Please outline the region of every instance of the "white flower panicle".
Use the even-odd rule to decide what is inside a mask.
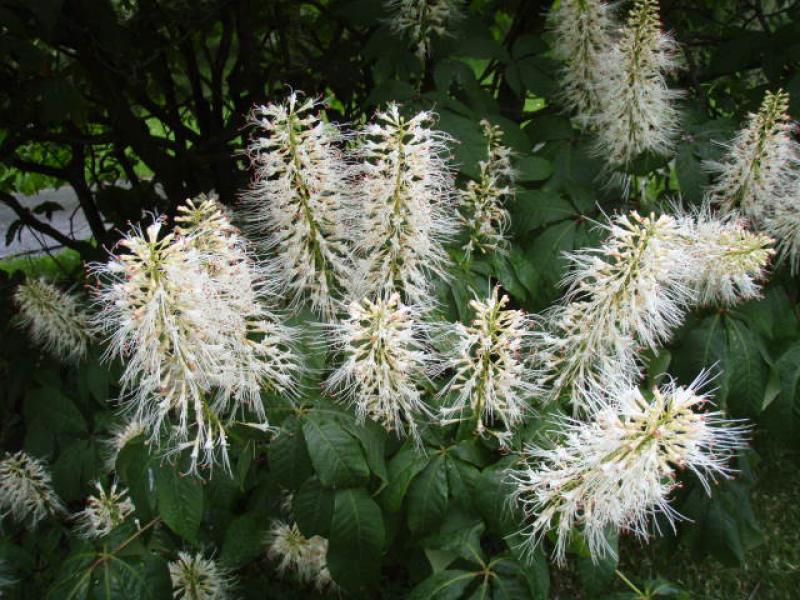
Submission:
[[[317,535],[307,538],[300,531],[296,523],[290,524],[276,519],[272,524],[267,537],[268,557],[272,560],[277,562],[277,568],[280,574],[292,573],[301,585],[313,585],[320,591],[335,587],[326,560],[328,545],[328,540]]]
[[[706,209],[693,216],[688,216],[686,227],[690,234],[688,239],[689,249],[693,250],[695,267],[687,272],[689,283],[696,291],[696,302],[700,305],[732,305],[741,301],[761,297],[761,283],[766,277],[766,268],[775,252],[772,247],[773,240],[765,235],[748,231],[741,220],[721,219],[715,217]]]
[[[554,57],[565,64],[560,73],[561,77],[560,99],[567,109],[575,113],[579,124],[585,126],[599,109],[598,87],[602,78],[606,76],[607,58],[614,42],[613,33],[617,25],[613,15],[612,7],[608,3],[598,0],[562,0],[548,14],[548,23],[554,35],[552,52]]]
[[[173,597],[177,600],[225,600],[231,597],[231,589],[233,585],[233,578],[212,560],[203,557],[201,553],[193,555],[187,552],[179,552],[177,560],[170,562],[168,567],[173,589]]]
[[[431,129],[435,118],[431,112],[421,112],[408,119],[404,118],[396,104],[390,104],[385,111],[378,112],[374,122],[365,127],[361,146],[358,152],[361,204],[352,207],[356,213],[353,220],[362,224],[354,243],[359,262],[350,289],[352,299],[377,295],[387,298],[398,291],[406,304],[430,304],[431,287],[430,274],[445,278],[449,259],[442,243],[450,240],[458,228],[458,216],[455,210],[453,176],[444,159],[449,139],[444,133]]]
[[[103,440],[104,458],[105,469],[109,472],[116,470],[116,462],[120,452],[124,449],[127,444],[138,436],[147,434],[145,424],[135,418],[122,423],[114,428],[107,439]]]
[[[797,196],[798,167],[800,167],[800,145],[792,139],[791,132],[793,125],[788,114],[789,95],[781,90],[775,93],[767,92],[758,113],[749,115],[746,127],[739,131],[727,149],[725,156],[719,162],[711,161],[707,163],[707,169],[717,175],[715,182],[707,190],[707,199],[725,212],[737,212],[758,222],[769,214],[772,208],[780,204],[785,196]]]
[[[273,292],[269,278],[248,254],[245,241],[230,221],[216,199],[201,195],[198,203],[190,200],[178,209],[176,233],[185,237],[193,247],[202,253],[205,270],[216,286],[228,309],[240,318],[231,321],[231,355],[225,365],[226,369],[216,377],[215,384],[230,393],[237,406],[241,403],[248,407],[255,404],[258,418],[264,420],[260,408],[260,392],[265,383],[284,393],[295,394],[295,377],[300,369],[298,358],[291,349],[292,330],[282,325],[277,317],[263,307],[267,296]]]
[[[65,509],[60,499],[53,490],[51,476],[44,462],[20,451],[0,459],[0,514],[3,518],[10,515],[16,522],[21,523],[30,517],[31,526],[35,527],[41,520],[50,515],[65,514]]]
[[[598,87],[599,107],[592,121],[597,130],[596,152],[613,168],[625,168],[638,156],[646,152],[667,156],[672,152],[678,127],[679,114],[673,102],[682,94],[668,87],[664,74],[677,68],[676,45],[673,39],[661,30],[657,0],[636,0],[618,41],[603,55]]]
[[[395,34],[407,37],[411,43],[416,55],[421,61],[431,54],[432,38],[434,34],[441,37],[449,34],[448,28],[461,17],[459,9],[461,2],[457,0],[387,0],[385,4],[387,9],[392,15],[389,25]]]
[[[336,125],[323,121],[318,111],[321,103],[313,99],[301,99],[293,92],[284,103],[257,107],[253,113],[252,122],[262,135],[255,138],[247,150],[255,175],[250,191],[245,197],[248,218],[255,236],[260,239],[268,255],[265,259],[265,268],[273,280],[279,294],[288,296],[294,306],[307,300],[315,312],[327,317],[332,317],[338,307],[335,298],[344,288],[351,268],[344,212],[347,207],[345,178],[346,170],[339,145],[343,136]]]
[[[747,125],[738,132],[721,161],[707,163],[709,170],[717,175],[716,181],[708,188],[707,198],[724,212],[743,216],[775,238],[779,260],[787,260],[794,275],[800,270],[800,163],[800,144],[793,139],[792,131],[795,126],[788,114],[789,95],[780,90],[774,93],[767,92],[758,113],[749,115]]]
[[[594,390],[605,386],[607,380],[630,383],[636,381],[640,372],[636,359],[637,346],[656,349],[682,321],[687,305],[694,299],[693,289],[685,283],[692,267],[692,254],[685,249],[682,223],[668,215],[643,217],[634,211],[627,215],[616,216],[606,227],[610,236],[602,246],[575,252],[569,256],[573,266],[566,279],[568,290],[561,304],[550,311],[540,347],[545,371],[552,373],[552,396],[557,397],[564,391],[570,392],[572,401],[577,410],[587,409]]]
[[[467,242],[463,247],[467,261],[475,251],[483,253],[492,252],[505,252],[508,243],[506,235],[510,222],[510,216],[504,203],[513,198],[515,173],[511,163],[511,149],[502,144],[502,131],[499,126],[494,125],[483,119],[480,124],[487,140],[487,159],[479,163],[480,177],[478,181],[469,181],[465,190],[461,190],[461,206],[459,213],[463,227],[467,234]]]
[[[107,492],[100,482],[96,482],[97,495],[89,496],[85,509],[75,515],[78,533],[82,537],[90,539],[101,538],[107,535],[116,527],[123,523],[134,510],[134,506],[128,495],[128,491],[123,488],[117,489],[117,482],[112,483]]]
[[[678,470],[689,469],[696,474],[710,494],[709,483],[719,477],[730,477],[729,459],[744,446],[747,428],[727,420],[718,412],[695,412],[710,400],[697,389],[703,384],[702,377],[688,388],[671,383],[653,391],[653,399],[648,401],[636,387],[615,392],[616,397],[597,401],[604,407],[587,422],[563,419],[559,444],[552,448],[530,446],[525,450],[523,465],[510,473],[515,486],[514,497],[524,511],[528,525],[524,531],[532,548],[536,546],[547,531],[555,530],[557,537],[554,553],[556,560],[563,563],[571,532],[581,526],[593,560],[615,554],[605,535],[608,528],[632,532],[646,540],[659,525],[652,517],[661,513],[672,524],[681,517],[669,504],[671,493],[677,485]]]
[[[565,279],[568,289],[561,304],[550,310],[538,346],[540,360],[552,386],[552,398],[568,392],[577,411],[591,409],[590,402],[598,390],[620,384],[633,385],[641,374],[636,355],[642,347],[655,350],[666,341],[682,322],[688,309],[697,305],[729,305],[759,296],[766,268],[773,253],[770,237],[748,232],[739,221],[715,217],[709,207],[705,205],[701,210],[670,215],[642,217],[636,212],[616,217],[606,226],[609,236],[601,247],[577,251],[568,256],[574,265]]]
[[[293,333],[261,306],[262,295],[259,278],[240,241],[212,241],[213,235],[238,235],[225,227],[212,234],[212,228],[186,221],[172,233],[160,237],[161,221],[156,221],[143,232],[135,228],[119,244],[128,252],[115,255],[109,263],[92,266],[100,282],[96,300],[100,309],[93,319],[98,329],[108,334],[107,358],[121,357],[126,363],[121,382],[133,419],[141,423],[153,441],[158,442],[165,428],[171,453],[190,448],[191,470],[195,471],[200,462],[211,468],[218,457],[227,469],[227,425],[239,412],[252,413],[260,422],[267,422],[259,391],[264,385],[282,393],[293,394],[300,363],[291,347]],[[207,200],[202,211],[210,220],[223,218]],[[189,212],[199,206],[189,204]]]
[[[454,323],[445,329],[443,369],[453,369],[455,373],[452,378],[440,391],[440,395],[453,398],[450,405],[442,408],[442,418],[446,424],[455,416],[460,420],[468,409],[477,421],[476,432],[481,435],[487,432],[496,436],[503,445],[515,426],[522,421],[529,409],[528,401],[540,391],[537,382],[539,375],[532,365],[535,338],[533,318],[519,310],[507,309],[508,296],[499,297],[496,287],[486,300],[473,299],[470,304],[475,316],[470,324]],[[502,426],[503,431],[495,432],[492,428]]]
[[[355,407],[357,419],[362,422],[368,417],[388,429],[402,435],[406,433],[417,439],[417,419],[429,415],[419,383],[427,380],[427,372],[432,368],[434,357],[426,348],[427,327],[420,319],[419,310],[401,303],[398,293],[386,299],[354,301],[350,304],[348,318],[331,325],[334,349],[341,353],[343,363],[326,379],[326,388],[340,395],[344,401]]]
[[[29,278],[19,285],[14,294],[14,301],[19,311],[18,317],[20,322],[28,331],[33,342],[44,350],[65,361],[76,361],[85,356],[90,339],[87,315],[75,296],[65,292],[43,279]]]

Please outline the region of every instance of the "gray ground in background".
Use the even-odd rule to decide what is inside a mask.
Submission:
[[[16,196],[22,205],[32,209],[44,201],[55,202],[61,205],[63,210],[55,211],[49,224],[60,231],[76,239],[85,239],[91,236],[90,229],[79,206],[77,198],[71,187],[63,187],[58,189],[48,189],[31,196]],[[17,239],[16,235],[9,246],[5,246],[5,236],[10,226],[16,219],[15,213],[8,207],[0,203],[0,254],[0,258],[23,254],[42,252],[44,245],[48,248],[56,248],[60,247],[57,241],[24,227],[21,233],[21,239]],[[36,215],[43,219],[45,215]]]

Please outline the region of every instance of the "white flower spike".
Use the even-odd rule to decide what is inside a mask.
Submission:
[[[28,329],[31,338],[34,343],[63,361],[74,362],[84,357],[90,340],[88,318],[86,313],[75,296],[62,291],[43,279],[34,279],[30,278],[18,286],[14,294],[14,301],[19,311],[19,319],[22,325]]]
[[[657,0],[636,0],[618,40],[601,59],[601,77],[598,87],[598,109],[592,121],[597,131],[596,153],[613,169],[624,169],[638,156],[646,152],[668,156],[673,150],[678,127],[679,114],[674,104],[681,93],[668,87],[664,74],[677,68],[676,42],[661,29]]]
[[[46,517],[66,513],[65,509],[60,499],[53,490],[51,476],[44,462],[20,451],[0,459],[0,514],[3,518],[10,515],[19,524],[29,518],[33,529]]]
[[[513,198],[515,173],[511,163],[511,149],[502,144],[503,133],[499,126],[494,125],[483,119],[481,124],[487,143],[487,159],[479,163],[480,177],[478,181],[468,181],[466,189],[460,191],[461,201],[460,214],[462,225],[467,234],[467,242],[462,248],[468,261],[475,251],[482,253],[506,251],[508,243],[506,236],[511,220],[505,203]]]
[[[557,397],[566,390],[577,411],[589,410],[594,391],[605,387],[607,381],[633,383],[640,377],[635,351],[642,346],[654,349],[666,340],[683,319],[688,305],[694,300],[695,292],[687,283],[688,275],[694,267],[693,254],[686,249],[684,225],[668,215],[643,217],[634,212],[613,218],[605,227],[610,235],[601,247],[577,251],[569,256],[573,266],[566,279],[568,290],[561,304],[549,312],[540,347],[544,371],[551,373],[552,396]]]
[[[737,212],[758,222],[768,215],[773,207],[779,205],[784,197],[797,195],[798,169],[800,165],[800,145],[791,138],[793,125],[787,113],[789,102],[788,94],[780,90],[775,93],[767,92],[758,113],[748,115],[747,126],[737,133],[720,162],[709,161],[706,165],[710,172],[717,175],[715,183],[707,190],[707,199],[726,213]]]
[[[117,482],[112,483],[107,493],[100,482],[96,482],[97,495],[89,496],[85,509],[75,515],[79,535],[85,538],[92,539],[101,538],[107,535],[116,527],[123,523],[134,510],[134,506],[128,495],[127,490],[123,488],[117,489]]]
[[[344,138],[335,124],[323,121],[319,113],[320,103],[312,98],[303,100],[293,92],[284,103],[256,107],[251,120],[262,135],[256,137],[247,150],[255,175],[250,192],[245,195],[246,213],[253,233],[260,241],[267,255],[265,268],[276,287],[276,293],[288,297],[294,307],[307,300],[316,313],[330,319],[338,310],[337,298],[343,291],[352,266],[347,244],[345,164],[339,146]]]
[[[535,547],[547,531],[554,530],[558,536],[553,555],[562,564],[571,533],[577,527],[582,527],[593,561],[614,553],[605,535],[608,528],[632,532],[645,540],[659,527],[653,516],[661,514],[672,524],[681,517],[669,504],[672,491],[677,485],[678,470],[689,469],[695,473],[710,494],[709,481],[732,474],[728,462],[743,446],[747,428],[726,420],[720,412],[696,412],[710,400],[698,390],[704,381],[702,375],[694,384],[685,388],[672,383],[654,391],[652,400],[646,399],[637,387],[622,389],[595,402],[603,407],[587,422],[563,419],[560,442],[553,448],[530,446],[525,450],[523,464],[510,473],[515,486],[514,498],[521,506],[529,524],[523,533],[529,538],[530,549]]]
[[[333,394],[340,394],[343,400],[354,407],[358,420],[362,422],[368,417],[383,425],[386,429],[418,439],[417,420],[431,414],[424,401],[420,384],[425,382],[435,359],[426,347],[427,329],[415,308],[402,304],[397,293],[384,300],[351,302],[348,317],[339,323],[330,325],[333,335],[333,347],[342,354],[342,364],[330,375],[325,385]]]
[[[443,244],[451,239],[458,229],[458,216],[455,210],[453,178],[444,158],[449,138],[446,134],[433,130],[434,115],[429,112],[421,112],[408,119],[402,116],[397,104],[390,104],[385,111],[378,112],[373,123],[364,127],[362,145],[358,151],[361,204],[352,207],[355,212],[352,220],[361,224],[359,235],[353,240],[359,263],[350,287],[351,299],[377,295],[387,298],[397,291],[405,304],[431,305],[431,276],[447,277],[446,269],[449,259]]]
[[[177,560],[170,562],[168,567],[173,589],[173,597],[177,600],[226,600],[231,598],[231,592],[234,582],[232,577],[212,560],[204,558],[202,554],[198,553],[193,556],[187,552],[179,552]]]
[[[161,443],[163,433],[170,452],[190,451],[190,471],[196,471],[199,463],[211,468],[218,459],[227,469],[227,426],[242,413],[267,422],[260,390],[265,386],[285,394],[294,394],[301,365],[292,348],[294,333],[264,308],[261,277],[244,249],[244,244],[229,224],[219,227],[215,224],[223,217],[212,200],[205,199],[198,204],[188,204],[174,233],[160,236],[161,222],[156,221],[143,232],[135,228],[119,243],[128,253],[114,255],[109,263],[91,267],[101,283],[97,292],[99,311],[93,319],[98,329],[108,336],[107,358],[119,357],[127,362],[122,376],[123,398],[134,420],[142,424],[153,442]],[[215,223],[213,227],[191,222],[196,214]]]
[[[293,573],[300,585],[313,585],[320,591],[335,588],[334,583],[327,565],[326,558],[328,547],[328,540],[320,536],[305,537],[300,531],[296,523],[289,524],[279,520],[273,522],[267,537],[268,557],[277,563],[278,572],[282,574]]]
[[[442,37],[450,34],[449,27],[461,17],[459,10],[461,2],[457,0],[387,0],[385,4],[387,9],[392,15],[389,24],[394,33],[400,36],[407,36],[418,58],[423,61],[430,55],[433,34]]]
[[[451,404],[442,409],[442,418],[445,423],[470,416],[477,420],[476,431],[480,436],[487,432],[496,436],[502,445],[529,410],[529,402],[540,390],[537,381],[541,376],[533,367],[533,354],[535,350],[535,336],[533,319],[520,310],[507,309],[508,296],[499,297],[497,287],[486,300],[473,299],[470,304],[475,316],[470,324],[455,323],[445,328],[441,346],[446,348],[441,368],[456,371],[451,380],[441,389],[440,396],[453,398]],[[494,431],[499,425],[501,431]]]
[[[688,248],[694,255],[695,267],[687,272],[690,286],[696,290],[696,303],[702,306],[707,305],[730,306],[742,301],[761,297],[761,284],[766,278],[766,268],[775,252],[772,247],[773,240],[765,235],[748,231],[741,219],[721,219],[706,208],[693,215],[687,215]]]
[[[561,73],[561,82],[560,99],[567,109],[575,113],[577,122],[582,126],[586,126],[599,109],[598,87],[602,78],[606,76],[607,58],[613,44],[613,32],[617,26],[611,5],[599,0],[562,0],[549,13],[548,22],[554,36],[552,51],[555,58],[564,63]]]

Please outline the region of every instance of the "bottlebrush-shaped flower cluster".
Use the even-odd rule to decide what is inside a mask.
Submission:
[[[794,137],[795,125],[788,114],[789,95],[781,90],[775,93],[767,92],[758,112],[749,115],[745,126],[726,147],[726,153],[720,161],[709,161],[708,170],[717,177],[707,194],[708,200],[732,217],[746,220],[755,228],[762,230],[776,239],[780,258],[788,260],[794,274],[800,269],[800,160],[800,145]]]
[[[208,473],[218,463],[228,470],[229,428],[238,423],[269,431],[270,392],[292,401],[305,396],[303,381],[312,375],[300,347],[328,350],[322,389],[365,421],[369,418],[397,436],[409,436],[422,447],[422,429],[461,423],[505,452],[538,408],[557,401],[572,406],[573,418],[563,417],[554,436],[556,448],[527,447],[512,475],[532,545],[555,528],[559,560],[574,528],[583,528],[595,559],[609,550],[604,537],[607,528],[631,530],[646,538],[655,512],[674,517],[668,504],[678,468],[689,467],[705,478],[728,476],[727,460],[742,444],[744,429],[709,410],[699,384],[685,388],[671,384],[642,393],[642,350],[658,351],[694,307],[711,304],[725,306],[758,296],[772,252],[770,237],[749,230],[746,218],[721,218],[713,207],[664,214],[620,213],[600,225],[606,239],[597,247],[572,253],[562,301],[541,315],[527,314],[496,286],[473,291],[466,323],[442,323],[435,297],[460,252],[458,235],[468,232],[467,264],[475,251],[492,252],[502,248],[508,219],[505,204],[513,195],[513,167],[497,127],[484,123],[487,147],[479,178],[459,194],[448,160],[449,137],[435,129],[435,116],[426,110],[412,115],[391,103],[362,128],[350,132],[328,121],[320,103],[291,94],[285,102],[259,107],[252,113],[256,132],[248,152],[255,176],[239,214],[229,214],[214,198],[202,196],[178,207],[171,231],[164,217],[128,231],[105,263],[93,264],[93,310],[89,320],[105,347],[105,358],[123,361],[121,404],[125,418],[106,446],[109,469],[124,446],[139,435],[168,456],[188,459],[189,471]],[[305,582],[328,588],[324,541],[304,538],[295,524],[279,522],[273,527],[268,555]],[[182,554],[170,567],[176,597],[224,597],[231,584],[228,575],[203,555]],[[33,511],[37,520],[58,509],[41,466],[30,460],[0,476],[31,481],[24,494],[2,491],[3,510],[21,518]],[[103,536],[131,513],[125,492],[99,487],[79,519],[87,536]],[[639,2],[630,22],[629,43],[652,44],[651,54],[663,51],[650,2]],[[286,325],[305,308],[321,323],[305,328]],[[31,316],[44,328],[53,317],[46,311]],[[310,331],[325,343],[301,338]],[[244,221],[244,234],[233,222]]]
[[[657,0],[636,0],[623,24],[619,23],[612,4],[598,0],[563,0],[549,15],[554,37],[554,56],[564,62],[561,79],[561,98],[564,105],[575,114],[579,124],[594,130],[596,137],[595,152],[607,162],[608,168],[626,170],[637,157],[647,153],[666,156],[672,153],[679,126],[679,112],[674,102],[683,94],[669,87],[666,76],[679,67],[676,42],[661,27]]]

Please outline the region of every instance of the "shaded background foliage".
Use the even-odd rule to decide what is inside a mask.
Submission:
[[[461,181],[474,176],[486,146],[478,123],[483,117],[501,126],[516,155],[519,187],[511,207],[513,240],[510,253],[480,258],[438,290],[450,318],[466,319],[470,285],[485,287],[487,277],[500,282],[518,305],[537,312],[556,300],[565,264],[562,252],[596,244],[599,234],[591,222],[605,212],[634,208],[656,211],[677,193],[688,203],[698,203],[709,180],[701,161],[717,157],[748,110],[755,110],[765,91],[784,87],[792,96],[791,114],[800,115],[800,2],[749,0],[665,0],[660,3],[664,22],[679,40],[685,66],[674,83],[688,92],[681,104],[684,128],[675,158],[644,157],[635,164],[634,192],[628,200],[599,178],[602,163],[588,151],[592,137],[576,130],[554,102],[558,66],[549,56],[544,16],[550,1],[473,0],[450,36],[435,39],[430,58],[420,62],[406,44],[390,33],[382,3],[375,0],[0,0],[0,198],[19,218],[6,232],[7,241],[28,227],[91,259],[116,240],[119,228],[150,210],[170,215],[184,198],[213,189],[231,206],[248,180],[241,157],[250,107],[295,89],[329,98],[331,119],[358,124],[389,99],[413,108],[436,108],[440,127],[455,137],[454,160]],[[614,562],[593,566],[578,543],[568,572],[550,569],[541,553],[529,565],[516,554],[514,515],[506,510],[502,470],[512,460],[457,428],[426,432],[427,454],[420,456],[376,427],[356,427],[352,416],[326,398],[309,398],[294,411],[281,398],[270,398],[271,420],[283,430],[275,439],[242,430],[234,439],[232,477],[220,472],[204,483],[180,477],[138,441],[123,449],[115,468],[132,493],[140,523],[163,522],[110,559],[100,560],[87,542],[75,542],[60,523],[32,533],[4,525],[0,554],[27,583],[10,592],[10,597],[170,597],[164,557],[183,547],[217,548],[220,561],[239,572],[243,597],[307,597],[310,593],[279,582],[263,555],[262,539],[271,518],[279,514],[283,488],[294,492],[293,510],[303,532],[330,538],[329,564],[335,578],[352,596],[424,597],[461,598],[482,590],[496,597],[597,597],[614,589]],[[710,309],[694,313],[666,350],[650,360],[649,378],[667,371],[687,383],[704,367],[719,365],[717,400],[731,415],[755,420],[754,451],[740,460],[741,477],[720,485],[709,500],[689,477],[675,505],[695,522],[648,548],[648,571],[625,558],[641,554],[636,542],[621,540],[624,569],[663,596],[680,597],[681,591],[654,579],[660,574],[682,577],[673,558],[690,556],[712,570],[753,561],[758,543],[771,544],[776,533],[760,526],[749,498],[756,478],[787,471],[798,451],[800,356],[797,283],[782,267],[774,272],[762,299],[728,310]],[[8,298],[19,273],[1,280],[2,447],[24,450],[51,461],[57,493],[76,510],[102,469],[101,441],[115,419],[116,369],[101,365],[97,354],[76,369],[65,369],[37,354],[13,326]],[[54,204],[28,209],[15,196],[62,184],[73,188],[93,235],[91,240],[74,240],[48,223]],[[799,585],[796,565],[749,576],[765,597],[778,597]],[[128,529],[106,543],[117,548],[134,530]],[[308,361],[323,367],[325,358],[309,350]],[[493,572],[486,585],[471,572]],[[69,273],[81,281],[79,265]]]

